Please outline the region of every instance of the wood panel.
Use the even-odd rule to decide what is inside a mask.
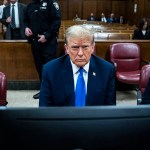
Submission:
[[[34,80],[38,79],[38,77],[37,73],[35,69],[34,63],[30,46],[26,41],[8,41],[4,40],[6,41],[0,41],[0,51],[1,55],[0,60],[0,71],[4,72],[6,75],[8,80]]]
[[[117,15],[115,16],[119,16],[119,14],[123,14],[131,24],[137,24],[140,18],[141,19],[142,17],[146,17],[150,18],[150,8],[149,10],[150,4],[150,0],[57,0],[59,4],[61,12],[62,18],[62,20],[70,20],[74,18],[75,13],[78,13],[80,18],[83,19],[87,19],[88,16],[92,11],[97,18],[101,16],[100,15],[103,11],[106,15],[107,18],[111,12],[113,12]],[[133,12],[134,5],[135,1],[138,5],[138,12],[136,13]],[[20,0],[19,2],[27,4],[32,1],[30,0]],[[2,5],[2,0],[0,0],[0,1]]]
[[[59,3],[60,10],[61,12],[61,16],[63,20],[67,20],[69,17],[68,13],[69,14],[68,6],[69,8],[68,4],[68,0],[59,0],[58,4]]]
[[[97,1],[97,15],[99,19],[101,16],[102,11],[103,12],[107,18],[110,14],[111,10],[111,0],[106,0],[108,1],[103,0],[105,1]]]
[[[92,14],[93,12],[94,16],[98,17],[96,16],[97,14],[97,0],[83,0],[83,18],[86,19],[87,19],[91,12]]]
[[[143,8],[143,18],[144,16],[150,18],[150,14],[149,16],[150,12],[150,0],[145,0],[145,2]]]
[[[124,15],[126,19],[126,13],[125,15],[126,9],[126,1],[112,1],[112,11],[115,15],[116,18],[120,18],[119,17],[122,13],[123,17]]]
[[[69,5],[68,3],[69,9],[68,7],[69,13],[68,12],[69,18],[72,18],[73,19],[77,13],[79,18],[80,17],[82,20],[81,16],[82,18],[82,1],[76,0],[71,1],[73,0],[69,1]]]

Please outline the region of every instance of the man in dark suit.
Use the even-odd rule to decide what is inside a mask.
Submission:
[[[44,64],[50,61],[56,57],[58,45],[58,37],[59,29],[61,25],[61,13],[60,11],[58,2],[55,0],[32,0],[27,6],[26,12],[25,15],[25,25],[26,23],[25,33],[27,37],[28,41],[31,45],[31,47],[34,59],[35,65],[37,71],[39,76],[40,82],[41,84],[42,74],[42,70],[43,64]],[[32,97],[35,99],[39,99],[40,92],[39,94],[39,92]]]
[[[87,21],[96,21],[96,18],[92,12],[89,17],[88,16]]]
[[[65,46],[67,55],[61,57],[53,60],[49,62],[43,66],[43,73],[41,85],[40,92],[39,106],[76,106],[76,94],[79,71],[82,67],[83,71],[83,76],[85,83],[85,92],[86,94],[85,99],[84,106],[109,105],[116,105],[115,77],[115,70],[114,66],[110,63],[94,55],[93,54],[95,47],[94,37],[94,33],[85,27],[81,25],[76,25],[68,28],[65,35],[66,39],[66,43]],[[84,93],[83,91],[82,96],[82,97]]]
[[[18,1],[16,0],[10,0],[10,4],[3,9],[3,15],[1,20],[0,21],[5,25],[7,29],[5,35],[5,39],[11,40],[22,39],[26,39],[25,33],[25,29],[24,18],[26,5],[22,4],[23,3],[18,3]],[[14,15],[13,17],[12,10],[14,6]],[[12,22],[14,23],[12,27]],[[13,18],[14,16],[14,20]]]
[[[107,22],[110,23],[116,23],[117,22],[117,18],[116,20],[114,13],[112,13],[111,12],[110,17],[107,18]]]
[[[123,24],[127,23],[126,20],[123,15],[120,15],[118,19],[117,20],[118,23]]]

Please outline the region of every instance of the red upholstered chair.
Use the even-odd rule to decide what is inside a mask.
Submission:
[[[4,73],[0,72],[0,106],[6,106],[8,102],[7,103],[6,97],[7,99],[7,89],[6,91],[7,87],[6,89],[7,83],[6,77]]]
[[[141,69],[141,76],[139,86],[139,88],[137,92],[137,104],[141,104],[141,103],[145,104],[146,103],[150,104],[150,86],[149,88],[150,82],[150,64],[146,64],[148,65],[144,65]],[[149,86],[148,84],[149,82]],[[142,101],[143,99],[143,103]]]
[[[140,52],[140,48],[137,44],[131,43],[116,43],[111,45],[110,46],[110,60],[116,67],[116,79],[122,83],[130,84],[135,85],[139,85],[140,79],[141,63]]]

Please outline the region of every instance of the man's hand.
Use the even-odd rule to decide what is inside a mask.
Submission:
[[[33,34],[30,28],[26,27],[25,30],[25,35],[28,37],[32,35],[33,35]]]
[[[38,38],[38,42],[45,43],[47,40],[44,35],[38,35],[39,39]]]
[[[10,15],[6,20],[7,23],[11,23],[12,17]]]

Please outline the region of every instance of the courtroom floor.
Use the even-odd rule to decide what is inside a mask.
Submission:
[[[37,99],[33,99],[33,95],[39,92],[40,91],[34,90],[8,90],[7,93],[7,99],[8,103],[7,107],[38,107],[38,104],[39,100]],[[130,106],[137,105],[136,96],[136,91],[132,90],[128,91],[117,91],[116,99],[117,105],[118,106],[126,106],[126,105]]]

